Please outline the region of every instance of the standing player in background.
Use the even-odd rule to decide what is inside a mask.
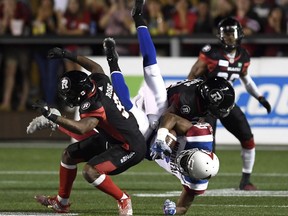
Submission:
[[[256,85],[248,73],[248,68],[250,64],[250,57],[246,50],[241,47],[241,39],[244,37],[242,28],[238,21],[233,18],[229,17],[221,21],[218,26],[218,37],[222,45],[214,45],[216,46],[207,45],[203,47],[198,59],[192,68],[188,76],[188,78],[192,80],[199,77],[209,78],[212,77],[222,77],[233,83],[236,79],[240,78],[248,93],[255,97],[266,109],[269,114],[271,110],[271,107],[269,103],[259,91]],[[226,129],[230,132],[240,141],[242,148],[241,156],[243,161],[242,172],[242,176],[239,187],[240,190],[256,190],[256,188],[250,181],[250,177],[253,169],[255,158],[255,145],[252,132],[249,124],[244,113],[243,113],[238,105],[235,105],[228,116],[220,119],[221,122]],[[216,128],[216,118],[209,116],[205,120],[212,125],[215,134]],[[215,149],[215,142],[214,144],[214,151]]]

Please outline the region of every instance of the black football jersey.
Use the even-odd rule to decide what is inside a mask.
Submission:
[[[136,120],[134,116],[131,112],[126,111],[124,107],[121,103],[118,97],[114,91],[111,83],[109,77],[104,74],[95,73],[90,75],[90,78],[96,83],[97,89],[96,93],[92,96],[83,101],[79,109],[81,118],[90,117],[96,117],[99,121],[96,129],[100,131],[105,133],[107,138],[111,137],[119,141],[120,145],[121,143],[125,149],[130,150],[134,150],[137,148],[137,144],[145,144],[144,138],[140,131]]]
[[[231,82],[233,82],[241,76],[245,75],[246,71],[250,64],[250,57],[246,50],[242,47],[238,47],[234,58],[229,58],[220,45],[205,45],[200,52],[199,59],[203,61],[207,64],[208,69],[205,74],[205,78],[216,77],[214,76],[222,77],[226,79]]]
[[[202,81],[201,79],[196,79],[192,80],[184,80],[171,85],[167,88],[167,94],[169,107],[173,103],[176,108],[176,112],[174,113],[186,119],[191,121],[206,114],[202,104],[201,104],[199,96],[197,94],[197,89],[199,85]]]

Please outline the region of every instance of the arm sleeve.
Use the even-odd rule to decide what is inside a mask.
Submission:
[[[258,99],[261,95],[258,88],[255,83],[252,79],[250,75],[249,74],[245,74],[247,75],[241,77],[241,81],[245,87],[248,93],[254,97],[258,100]]]

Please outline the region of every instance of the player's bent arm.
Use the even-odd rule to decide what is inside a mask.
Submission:
[[[175,114],[171,113],[164,113],[160,120],[159,128],[165,128],[169,130],[169,131],[173,129],[177,134],[178,136],[185,135],[188,130],[192,127],[192,123],[189,121]]]
[[[99,64],[84,56],[80,56],[80,55],[76,57],[76,63],[77,63],[87,70],[91,72],[92,73],[98,73],[105,74],[103,68]]]
[[[97,118],[91,117],[84,118],[78,121],[77,121],[60,116],[59,116],[56,121],[57,124],[71,132],[82,135],[93,130],[98,124],[99,120]]]
[[[184,187],[182,190],[182,192],[177,202],[176,207],[176,215],[182,215],[186,213],[191,205],[192,205],[193,201],[194,201],[195,195],[193,195],[189,193],[188,192]]]
[[[203,61],[199,59],[198,59],[192,67],[188,76],[189,81],[190,80],[198,78],[203,75],[204,75],[205,72],[207,68],[207,64]]]

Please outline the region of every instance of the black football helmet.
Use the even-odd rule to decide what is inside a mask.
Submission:
[[[234,90],[232,86],[226,79],[219,77],[212,77],[214,78],[209,78],[201,83],[198,88],[202,99],[203,99],[205,108],[206,108],[208,113],[218,118],[222,118],[227,116],[230,112],[234,106],[235,100],[235,94]]]
[[[242,28],[242,27],[239,22],[235,19],[231,17],[229,17],[220,21],[218,25],[218,29],[217,36],[219,39],[221,43],[221,44],[225,51],[230,52],[241,44],[241,41],[244,36],[244,34]]]
[[[59,82],[58,85],[58,90],[61,96],[65,102],[69,107],[79,106],[88,96],[90,92],[92,92],[95,87],[95,86],[86,73],[79,71],[74,70],[74,71],[65,72],[61,77]]]

